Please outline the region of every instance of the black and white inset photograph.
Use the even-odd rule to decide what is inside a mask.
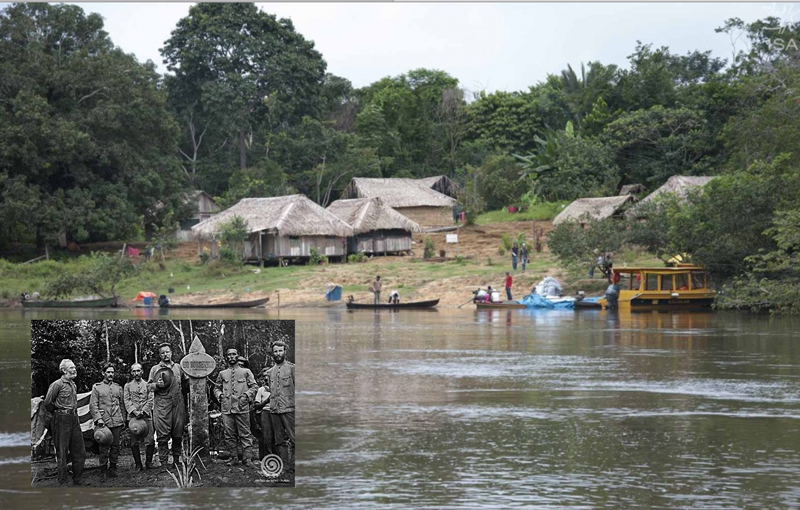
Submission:
[[[295,487],[295,322],[286,320],[35,320],[31,322],[31,379],[32,487],[84,486],[96,487]]]

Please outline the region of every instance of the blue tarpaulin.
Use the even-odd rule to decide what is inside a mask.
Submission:
[[[570,309],[574,308],[574,301],[554,302],[538,294],[533,293],[518,301],[518,302],[529,308],[558,309]]]

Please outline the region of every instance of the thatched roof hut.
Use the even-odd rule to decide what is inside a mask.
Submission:
[[[326,209],[344,221],[354,229],[355,237],[349,241],[349,251],[353,252],[376,253],[394,253],[410,251],[412,247],[412,232],[422,232],[422,229],[416,222],[412,221],[385,204],[381,198],[360,198],[335,201]]]
[[[651,201],[660,195],[666,193],[673,193],[682,198],[686,196],[689,190],[704,186],[714,178],[713,176],[682,176],[676,175],[669,178],[666,183],[654,191],[649,195],[643,199],[640,203]]]
[[[440,174],[439,176],[427,177],[428,178],[416,179],[425,186],[445,195],[456,198],[461,190],[460,186],[454,182],[448,177]]]
[[[422,232],[421,226],[386,205],[381,198],[363,198],[361,199],[348,199],[336,201],[329,205],[327,210],[335,215],[353,228],[355,235],[380,230],[399,230],[409,232]]]
[[[573,221],[577,222],[582,221],[583,217],[588,214],[589,218],[593,220],[599,220],[607,218],[619,213],[627,203],[633,201],[633,197],[630,195],[593,198],[583,198],[574,201],[555,217],[552,224],[556,225],[568,221]]]
[[[235,216],[239,216],[247,220],[250,237],[245,247],[245,259],[257,259],[278,257],[308,257],[312,248],[317,248],[321,254],[332,256],[345,256],[346,238],[353,235],[353,229],[343,221],[303,195],[288,196],[265,198],[247,198],[213,217],[194,226],[191,231],[200,240],[215,239],[220,225],[231,220]]]
[[[454,199],[432,189],[419,180],[415,179],[395,178],[384,179],[380,178],[353,178],[343,193],[343,198],[347,199],[360,198],[381,198],[385,204],[425,228],[434,227],[449,226],[453,224],[453,207],[458,203]]]
[[[714,178],[713,176],[680,176],[676,175],[669,178],[666,183],[641,200],[636,206],[630,208],[625,214],[629,217],[635,214],[640,205],[646,203],[651,202],[658,197],[668,193],[676,194],[681,200],[685,198],[689,190],[704,186]]]

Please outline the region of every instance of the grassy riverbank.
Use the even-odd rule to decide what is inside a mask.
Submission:
[[[351,294],[361,301],[372,300],[372,295],[366,290],[375,275],[381,274],[386,292],[397,288],[403,301],[439,298],[442,307],[456,307],[470,298],[472,290],[489,285],[503,287],[505,271],[511,270],[510,257],[497,255],[503,233],[514,236],[531,228],[529,222],[507,222],[459,229],[459,246],[446,245],[444,233],[414,236],[416,256],[398,256],[376,257],[362,263],[277,267],[236,266],[215,261],[203,265],[199,261],[193,244],[189,243],[167,255],[162,268],[157,261],[150,261],[134,276],[120,282],[115,290],[127,302],[142,290],[167,295],[169,287],[175,290],[170,296],[173,302],[205,303],[270,297],[269,306],[305,307],[312,306],[342,306],[341,302],[328,303],[323,299],[327,283],[341,284],[345,296]],[[7,305],[15,305],[21,292],[43,292],[46,281],[63,272],[79,272],[86,268],[85,256],[59,261],[46,261],[23,265],[0,261],[0,295]],[[585,269],[577,268],[572,271],[563,269],[545,247],[542,253],[533,252],[525,273],[519,265],[517,271],[512,271],[514,297],[523,297],[545,276],[553,276],[560,280],[567,294],[583,289],[588,294],[603,292],[607,283],[601,278],[588,279]],[[423,239],[430,236],[438,249],[447,249],[446,258],[438,262],[421,259]],[[616,263],[622,265],[646,264],[657,265],[659,261],[635,252],[617,254]],[[549,222],[541,222],[547,232],[551,227]]]

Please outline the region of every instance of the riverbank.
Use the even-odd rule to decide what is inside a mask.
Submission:
[[[382,276],[385,296],[392,290],[400,292],[401,302],[434,299],[440,299],[440,307],[457,307],[471,298],[473,290],[490,285],[501,289],[504,285],[505,271],[510,271],[514,281],[512,289],[515,298],[526,296],[533,286],[547,276],[556,277],[562,284],[565,294],[573,294],[581,289],[589,295],[602,293],[607,284],[602,277],[589,278],[563,269],[544,243],[541,253],[531,249],[529,264],[523,272],[520,264],[515,272],[511,267],[510,254],[499,255],[503,234],[516,238],[519,233],[526,233],[526,242],[531,246],[532,221],[524,221],[471,226],[458,229],[458,245],[446,244],[446,234],[456,232],[421,234],[414,235],[414,256],[375,256],[362,263],[333,263],[317,266],[259,267],[226,265],[217,261],[201,264],[194,243],[184,243],[167,255],[163,264],[150,260],[135,277],[120,282],[116,289],[125,304],[132,305],[132,300],[141,290],[168,295],[173,303],[209,304],[231,301],[245,301],[269,297],[268,307],[341,307],[344,303],[324,301],[327,284],[342,285],[344,297],[352,294],[358,302],[369,302],[373,298],[368,289],[376,274]],[[35,263],[7,268],[2,276],[2,306],[21,306],[18,296],[22,292],[43,291],[44,278],[35,276],[37,269]],[[658,264],[655,260],[636,252],[617,254],[617,264]],[[50,261],[45,272],[50,279],[61,270],[68,271],[75,269],[79,263],[69,261],[57,263]],[[426,236],[434,242],[437,259],[422,259],[423,246]],[[535,225],[546,233],[552,229],[552,222],[537,221]],[[440,250],[445,250],[445,257],[438,257]]]

